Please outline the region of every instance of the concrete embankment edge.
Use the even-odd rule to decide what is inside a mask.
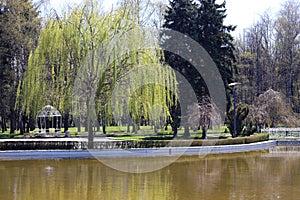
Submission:
[[[233,145],[208,146],[192,147],[169,147],[161,148],[153,149],[155,148],[147,149],[149,148],[141,149],[114,149],[92,150],[29,150],[21,151],[23,150],[9,151],[0,151],[0,160],[23,160],[46,159],[78,159],[101,158],[115,158],[138,157],[144,157],[167,156],[190,155],[203,155],[214,154],[229,153],[242,152],[264,150],[277,145],[279,141],[264,141],[266,142],[261,142],[249,144]],[[297,144],[293,143],[285,143],[286,145],[290,145]],[[282,140],[281,145],[285,144]],[[300,145],[300,142],[297,143]]]

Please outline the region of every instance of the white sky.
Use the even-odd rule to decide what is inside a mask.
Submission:
[[[227,24],[237,25],[237,28],[234,34],[235,35],[239,35],[237,34],[242,33],[243,29],[244,29],[248,28],[258,20],[262,14],[266,11],[272,16],[276,14],[280,9],[283,2],[286,2],[283,0],[253,0],[249,1],[245,0],[227,0],[226,3],[227,13],[227,17],[225,21],[226,25]]]
[[[52,7],[58,10],[60,10],[60,8],[63,8],[67,6],[65,5],[80,4],[82,2],[86,1],[84,0],[49,0]],[[101,0],[103,3],[104,8],[106,9],[110,9],[112,5],[116,3],[118,1],[116,0]]]
[[[236,31],[232,34],[236,36],[241,33],[242,33],[243,29],[249,28],[253,23],[259,19],[259,16],[263,14],[267,9],[271,14],[275,14],[280,8],[282,2],[285,2],[282,0],[250,0],[252,1],[244,0],[226,0],[227,16],[225,23],[227,24],[238,25]],[[50,0],[51,5],[56,9],[60,10],[60,8],[64,8],[66,3],[72,5],[72,3],[79,3],[84,0]],[[110,9],[111,5],[117,2],[117,0],[103,0],[105,9]],[[217,2],[223,2],[223,0],[217,0]],[[169,0],[164,0],[167,1]]]

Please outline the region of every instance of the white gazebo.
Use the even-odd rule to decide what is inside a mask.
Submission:
[[[51,132],[50,129],[54,129],[54,132],[57,133],[61,131],[62,125],[62,116],[60,112],[55,108],[52,106],[48,105],[43,108],[43,109],[39,111],[36,117],[37,125],[37,126],[39,129],[38,133],[49,133]]]

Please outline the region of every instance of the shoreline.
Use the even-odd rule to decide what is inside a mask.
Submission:
[[[195,147],[231,145],[250,144],[269,140],[269,134],[258,134],[252,136],[246,137],[242,137],[223,139],[212,139],[206,140],[177,138],[172,140],[168,139],[138,140],[134,140],[126,139],[121,140],[117,138],[105,137],[94,137],[94,149],[100,150],[125,149],[154,149],[168,147]],[[65,137],[63,138],[36,138],[14,139],[0,139],[0,151],[23,150],[86,150],[88,146],[88,140],[85,136],[84,138],[80,137],[72,138]]]
[[[272,147],[280,146],[285,145],[291,146],[292,145],[296,146],[300,146],[300,141],[263,141],[265,142],[260,142],[248,144],[230,145],[209,146],[191,147],[174,147],[152,148],[119,149],[86,150],[22,150],[4,151],[0,151],[0,161],[9,160],[34,160],[69,159],[81,159],[104,158],[128,158],[137,157],[135,158],[144,157],[153,157],[176,156],[191,156],[195,155],[204,156],[210,154],[219,154],[234,153],[266,150]]]

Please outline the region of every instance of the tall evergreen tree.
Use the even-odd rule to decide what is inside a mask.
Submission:
[[[233,38],[230,33],[236,28],[233,26],[225,26],[224,23],[226,16],[225,2],[221,4],[217,4],[215,0],[201,0],[197,1],[189,0],[171,0],[170,5],[167,9],[165,16],[165,22],[163,27],[183,33],[193,39],[201,45],[209,54],[218,67],[224,83],[227,89],[227,110],[230,106],[230,98],[228,84],[233,81],[233,73],[235,69],[234,65],[235,61]],[[193,88],[197,96],[199,102],[202,97],[210,94],[203,78],[189,62],[172,53],[166,51],[165,56],[166,62],[173,68],[181,73],[189,82]]]
[[[230,33],[230,32],[235,30],[235,26],[230,25],[228,26],[224,25],[224,20],[226,17],[226,5],[225,1],[220,5],[216,3],[216,0],[200,0],[200,8],[198,9],[199,17],[198,22],[198,26],[200,30],[195,30],[195,34],[199,33],[197,41],[203,46],[210,55],[216,64],[219,69],[224,82],[225,86],[229,83],[233,81],[232,79],[234,70],[234,64],[236,60],[234,53],[234,46],[233,41],[234,39]]]
[[[0,77],[0,107],[2,126],[2,130],[6,130],[6,120],[10,119],[10,132],[13,133],[17,127],[17,118],[21,119],[21,109],[16,109],[15,106],[17,89],[22,80],[28,64],[28,58],[30,53],[35,47],[40,28],[40,22],[39,13],[33,3],[28,0],[0,0]],[[20,128],[24,127],[20,124]]]

